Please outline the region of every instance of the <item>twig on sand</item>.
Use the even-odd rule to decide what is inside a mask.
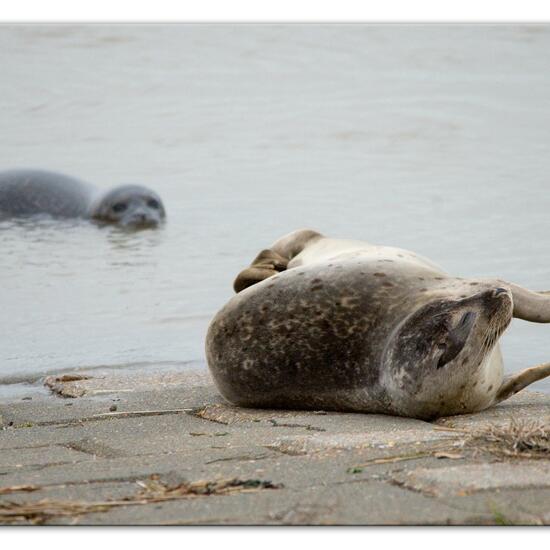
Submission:
[[[88,393],[93,394],[101,394],[114,393],[132,392],[136,391],[133,389],[98,389],[96,390],[92,390]]]
[[[359,468],[366,467],[371,465],[380,464],[393,463],[403,461],[412,460],[429,456],[432,454],[428,452],[419,452],[414,454],[408,455],[394,456],[370,460],[356,466],[354,468]]]
[[[464,458],[463,454],[457,452],[457,448],[462,448],[462,441],[457,441],[455,438],[450,441],[442,441],[440,445],[435,448],[408,454],[397,455],[372,459],[360,464],[354,466],[347,469],[347,473],[361,473],[365,467],[375,465],[393,463],[431,457],[441,459],[459,459]]]
[[[348,473],[361,473],[363,468],[373,465],[392,463],[430,457],[440,458],[457,459],[463,458],[463,455],[460,454],[442,450],[431,450],[429,451],[423,451],[407,455],[401,455],[372,459],[361,464],[348,468]]]
[[[436,425],[438,426],[433,426],[433,429],[439,431],[444,431],[462,433],[471,433],[469,430],[444,426],[442,426]]]
[[[92,414],[92,418],[101,417],[114,417],[118,416],[120,417],[143,416],[149,416],[171,414],[183,412],[188,412],[194,410],[190,408],[182,408],[180,409],[172,409],[154,410],[132,411],[125,411],[115,412],[101,413],[93,415]]]
[[[13,485],[15,486],[4,487],[0,487],[0,495],[9,494],[19,492],[32,492],[41,489],[41,487],[36,485]]]

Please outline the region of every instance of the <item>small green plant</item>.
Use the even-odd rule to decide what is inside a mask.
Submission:
[[[505,516],[497,507],[495,503],[489,503],[488,505],[493,517],[495,524],[501,526],[505,526],[514,525],[514,522]]]

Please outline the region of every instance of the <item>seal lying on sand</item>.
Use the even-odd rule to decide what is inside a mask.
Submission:
[[[480,411],[504,399],[535,381],[550,375],[550,363],[534,367],[504,378],[502,360],[497,341],[513,317],[536,322],[550,322],[550,297],[499,280],[458,278],[450,276],[430,261],[409,251],[354,241],[332,239],[310,230],[300,230],[285,236],[259,255],[254,264],[239,274],[234,285],[238,293],[216,314],[209,327],[206,343],[208,365],[220,392],[230,402],[244,407],[314,409],[381,413],[428,419],[440,416]]]
[[[103,222],[112,223],[124,226],[157,226],[165,217],[165,211],[160,197],[150,189],[136,185],[125,185],[114,188],[106,192],[100,192],[94,186],[74,178],[55,173],[38,170],[23,170],[0,171],[0,218],[25,217],[41,214],[45,214],[58,218],[89,218]]]

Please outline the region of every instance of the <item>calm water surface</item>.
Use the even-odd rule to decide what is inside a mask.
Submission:
[[[6,26],[0,27],[0,168],[39,167],[68,173],[105,187],[132,181],[149,185],[162,194],[169,219],[163,230],[131,233],[81,222],[0,223],[0,379],[6,381],[72,367],[144,365],[151,367],[205,365],[204,337],[209,318],[230,298],[232,278],[263,247],[293,229],[310,226],[328,234],[414,249],[458,276],[498,276],[535,289],[550,287],[550,27],[464,26]],[[515,321],[502,340],[507,370],[512,371],[550,359],[550,326]],[[536,387],[550,390],[549,381]]]

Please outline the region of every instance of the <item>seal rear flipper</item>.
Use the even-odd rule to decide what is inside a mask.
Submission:
[[[282,256],[276,252],[270,249],[264,249],[258,254],[251,264],[251,267],[266,268],[274,269],[275,271],[280,272],[286,270],[288,263],[288,259]]]
[[[509,376],[505,378],[496,394],[494,404],[501,402],[531,384],[546,377],[550,376],[550,363],[545,363],[528,368],[518,373]]]
[[[270,246],[270,250],[280,256],[285,258],[289,261],[299,254],[313,241],[324,237],[318,232],[311,229],[301,229],[292,232],[282,237]]]

